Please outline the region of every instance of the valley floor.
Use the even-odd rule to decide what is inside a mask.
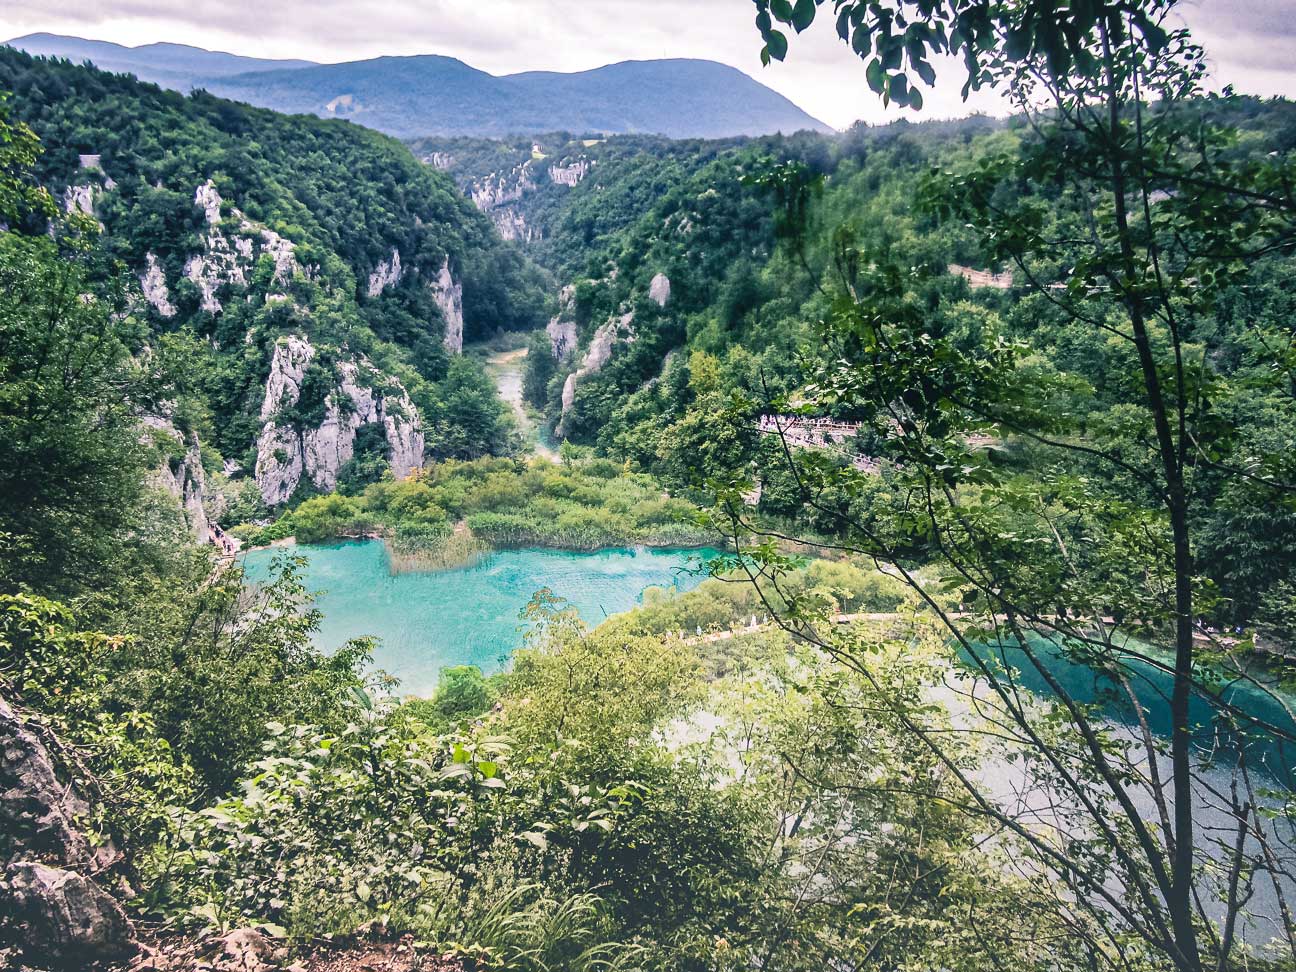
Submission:
[[[487,370],[496,383],[500,396],[510,407],[523,438],[532,454],[555,461],[559,458],[556,450],[546,443],[544,431],[534,420],[523,402],[522,393],[523,377],[528,348],[524,347],[491,354],[486,361]]]

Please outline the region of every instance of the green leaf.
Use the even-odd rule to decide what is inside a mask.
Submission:
[[[770,30],[767,40],[766,49],[771,57],[782,62],[786,56],[788,48],[788,44],[786,36],[781,32],[777,30]]]
[[[814,22],[816,11],[816,0],[797,0],[795,7],[792,12],[791,22],[795,30],[799,33],[808,28]]]
[[[885,86],[885,73],[880,59],[875,57],[868,64],[866,70],[866,80],[871,90],[878,94],[883,94]]]
[[[793,7],[790,0],[770,0],[770,11],[775,18],[785,23],[791,23],[793,16]]]

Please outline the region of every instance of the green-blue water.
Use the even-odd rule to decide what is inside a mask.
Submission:
[[[376,540],[248,552],[244,561],[250,581],[265,580],[275,557],[287,552],[307,557],[304,579],[308,588],[319,593],[316,603],[324,618],[315,643],[324,650],[334,650],[350,638],[371,635],[380,639],[374,666],[401,679],[401,692],[424,695],[434,690],[441,667],[471,663],[489,671],[499,669],[510,652],[521,643],[522,629],[518,614],[535,592],[546,587],[570,602],[589,625],[634,606],[648,586],[673,586],[686,591],[704,579],[686,568],[715,552],[641,549],[583,553],[537,549],[497,551],[474,566],[440,572],[390,574],[384,545]]]

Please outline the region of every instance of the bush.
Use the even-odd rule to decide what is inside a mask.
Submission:
[[[294,534],[299,541],[305,543],[315,543],[338,537],[364,529],[370,521],[368,517],[363,515],[357,503],[350,498],[334,493],[326,496],[314,497],[305,501],[292,513],[291,521]]]

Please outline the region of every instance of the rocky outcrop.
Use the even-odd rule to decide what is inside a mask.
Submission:
[[[593,166],[593,162],[583,157],[565,165],[551,165],[548,171],[550,180],[557,184],[573,187],[582,181]]]
[[[211,538],[211,523],[206,511],[207,489],[204,471],[202,467],[200,446],[196,434],[191,437],[185,456],[175,468],[168,464],[162,468],[161,478],[164,485],[177,500],[183,512],[187,526],[198,544],[206,544]]]
[[[528,225],[524,215],[511,206],[505,206],[488,211],[489,215],[502,239],[513,241],[528,243],[541,238],[541,233],[535,228]]]
[[[221,206],[223,201],[212,180],[209,179],[198,187],[195,193],[195,204],[204,210],[205,220],[209,226],[218,226],[221,220]]]
[[[658,272],[651,280],[649,290],[649,298],[660,307],[664,307],[670,299],[671,293],[671,284],[669,278],[663,273]]]
[[[32,861],[19,861],[6,868],[3,893],[11,916],[11,934],[25,953],[60,968],[82,970],[88,963],[120,958],[134,951],[130,926],[119,904],[88,878],[78,873]]]
[[[563,360],[575,352],[577,341],[577,323],[569,318],[574,303],[575,291],[574,285],[567,285],[560,291],[558,312],[545,327],[550,340],[552,354],[556,359]]]
[[[497,172],[474,181],[467,187],[470,197],[479,210],[486,212],[506,204],[521,200],[525,194],[536,188],[531,162],[527,161],[506,172]]]
[[[184,275],[194,283],[199,290],[201,308],[211,314],[221,313],[223,307],[216,294],[222,285],[247,286],[250,270],[258,256],[257,247],[273,259],[275,267],[273,282],[286,287],[300,269],[295,256],[295,244],[269,229],[249,220],[236,208],[230,209],[230,218],[238,221],[238,233],[228,235],[222,225],[222,197],[209,179],[195,190],[194,203],[203,210],[208,229],[205,235],[203,252],[191,255],[185,264]],[[271,294],[266,299],[287,299],[286,294]],[[159,273],[163,286],[166,278]]]
[[[444,344],[453,354],[462,352],[464,327],[462,284],[455,279],[450,269],[448,255],[431,287],[433,298],[441,312],[445,323]]]
[[[384,377],[365,360],[340,362],[336,369],[337,385],[327,399],[325,414],[317,428],[301,429],[279,422],[280,412],[298,401],[307,368],[315,358],[315,348],[305,339],[294,335],[280,340],[276,345],[261,411],[263,426],[257,445],[256,481],[264,502],[272,507],[288,500],[305,475],[320,490],[334,489],[341,468],[353,457],[356,434],[363,425],[380,424],[388,446],[388,459],[394,475],[401,478],[421,468],[425,443],[417,410],[403,387],[397,383],[387,392],[376,389]]]
[[[221,198],[212,181],[208,181],[195,189],[194,204],[203,210],[208,229],[204,242],[204,253],[191,255],[184,266],[184,275],[195,284],[201,294],[200,307],[207,312],[215,315],[223,310],[222,305],[216,295],[219,288],[225,284],[246,285],[246,269],[252,253],[241,246],[236,247],[221,229]]]
[[[93,848],[80,829],[89,820],[90,806],[76,790],[60,782],[47,745],[4,699],[0,697],[0,864],[22,855],[67,864],[89,863],[104,853]]]
[[[258,229],[263,251],[272,257],[275,267],[273,281],[281,285],[288,285],[300,268],[295,256],[296,244],[264,226]],[[249,221],[243,220],[240,227],[247,232],[255,228]]]
[[[393,248],[389,258],[379,263],[372,273],[368,276],[367,293],[368,297],[372,298],[376,297],[389,287],[397,285],[403,277],[403,272],[399,250]]]
[[[449,152],[434,152],[423,157],[422,161],[441,171],[447,171],[453,167],[455,159]]]
[[[565,417],[574,404],[574,397],[578,382],[585,377],[600,370],[610,358],[616,342],[621,338],[631,343],[634,339],[633,326],[633,313],[625,313],[620,317],[611,319],[596,330],[579,368],[566,379],[562,394],[562,412],[564,419],[559,423],[558,434],[563,435]]]
[[[70,213],[78,212],[84,215],[92,217],[96,216],[94,205],[94,189],[93,185],[71,185],[66,188],[63,199],[63,207],[65,212]]]
[[[145,271],[139,277],[142,292],[146,301],[164,318],[171,318],[178,312],[172,301],[165,275],[156,255],[150,251],[146,256]]]
[[[209,493],[202,463],[201,447],[196,433],[191,433],[188,442],[166,415],[147,415],[141,420],[144,426],[172,440],[176,447],[185,449],[180,459],[169,458],[162,463],[155,475],[157,482],[175,499],[194,538],[199,543],[208,543],[212,535],[211,515],[208,511],[215,500],[218,511],[224,507],[224,501]]]
[[[114,862],[116,853],[111,844],[93,844],[80,829],[88,823],[91,809],[76,787],[59,780],[49,747],[39,733],[4,698],[0,696],[0,861],[5,865],[0,890],[0,945],[15,946],[24,957],[48,967],[82,970],[88,962],[119,957],[132,951],[130,926],[118,903],[73,867],[100,870]]]
[[[116,188],[116,183],[104,170],[101,163],[101,156],[97,154],[84,154],[79,156],[80,170],[89,176],[78,176],[79,180],[88,178],[92,181],[66,186],[62,200],[64,211],[70,214],[76,212],[91,217],[96,217],[96,198],[100,191],[107,191]]]

